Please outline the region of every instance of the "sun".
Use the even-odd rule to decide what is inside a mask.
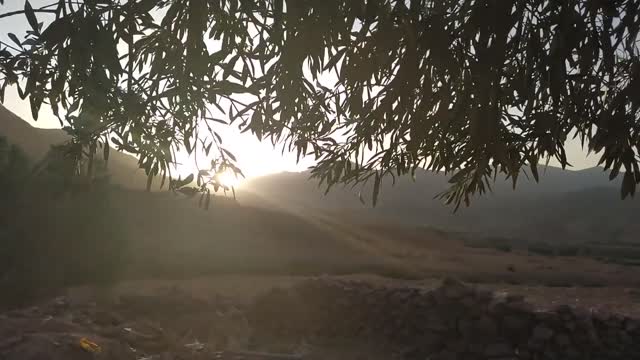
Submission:
[[[231,170],[226,170],[221,173],[217,174],[217,178],[220,184],[227,187],[232,188],[232,187],[236,188],[240,185],[242,178],[238,175],[237,175]]]

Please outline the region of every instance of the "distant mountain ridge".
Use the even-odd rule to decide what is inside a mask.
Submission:
[[[536,183],[531,177],[520,175],[515,192],[510,180],[498,179],[494,185],[493,192],[473,199],[470,208],[462,208],[454,215],[452,206],[445,206],[436,196],[448,187],[448,175],[419,170],[415,183],[407,178],[398,179],[394,187],[389,179],[382,183],[378,207],[362,206],[358,196],[358,190],[335,187],[324,197],[324,188],[318,188],[317,183],[308,180],[310,172],[273,174],[249,180],[243,186],[245,197],[250,202],[288,203],[301,209],[313,209],[325,212],[336,212],[355,221],[368,222],[388,222],[414,226],[430,226],[450,231],[470,233],[474,236],[493,236],[506,237],[529,242],[573,242],[618,240],[623,241],[636,241],[637,230],[640,230],[634,215],[640,208],[640,202],[636,199],[622,201],[619,194],[620,178],[609,182],[608,175],[600,167],[573,171],[550,166],[540,170],[540,182]],[[367,200],[371,195],[371,186],[366,186],[360,191]]]
[[[37,128],[32,126],[0,104],[0,135],[7,137],[11,142],[20,146],[33,161],[37,161],[46,155],[52,145],[60,144],[70,139],[69,137],[62,129],[45,129]],[[132,189],[143,189],[146,183],[146,177],[143,170],[137,168],[137,160],[131,156],[114,150],[111,153],[109,160],[109,171],[112,177],[112,182],[121,186]]]
[[[504,236],[524,241],[567,242],[602,241],[636,241],[640,228],[635,215],[640,208],[640,203],[637,199],[621,201],[619,194],[620,178],[609,182],[607,174],[599,168],[571,171],[549,166],[540,170],[540,184],[521,174],[514,192],[510,180],[498,179],[494,187],[494,192],[474,199],[470,208],[462,208],[454,215],[452,209],[433,197],[448,187],[448,176],[419,170],[414,184],[410,178],[400,178],[393,187],[389,178],[383,182],[378,206],[374,209],[360,202],[357,189],[335,187],[325,197],[323,188],[319,188],[316,182],[308,180],[309,172],[274,174],[247,180],[238,191],[238,199],[242,204],[294,211],[302,210],[315,213],[329,214],[342,220],[365,223],[393,223],[402,225],[435,227],[450,231],[468,233],[474,236]],[[52,145],[66,141],[68,137],[63,130],[34,128],[0,105],[0,133],[23,148],[34,160],[44,155]],[[146,177],[134,157],[113,150],[109,164],[112,182],[130,189],[145,189]],[[371,190],[370,185],[361,190],[365,199],[370,198]]]
[[[43,261],[33,261],[39,266],[44,261],[55,263],[42,271],[55,277],[65,264],[77,257],[83,260],[79,262],[94,269],[95,258],[109,257],[109,251],[121,251],[117,260],[123,262],[122,272],[128,276],[162,276],[171,277],[192,276],[229,271],[265,273],[271,271],[277,273],[321,273],[347,271],[353,267],[386,268],[385,260],[373,258],[345,240],[342,232],[325,226],[319,227],[316,221],[272,209],[240,205],[230,197],[214,196],[209,211],[198,207],[198,198],[191,199],[164,191],[144,192],[146,177],[134,157],[114,151],[110,155],[108,170],[111,175],[111,182],[121,186],[109,186],[94,192],[81,192],[73,196],[40,196],[26,197],[10,208],[0,208],[0,237],[4,241],[14,240],[18,243],[37,244],[37,248],[47,248],[41,252]],[[40,129],[33,127],[0,105],[0,134],[19,147],[35,161],[45,155],[51,145],[63,142],[69,138],[63,131]],[[74,266],[69,266],[71,273],[83,273]],[[43,194],[47,194],[46,183],[42,183]],[[5,275],[0,267],[0,279]],[[67,275],[55,279],[66,280]]]
[[[550,166],[541,169],[540,182],[536,183],[531,177],[523,174],[519,177],[515,191],[510,179],[498,178],[493,185],[492,192],[473,199],[471,209],[477,204],[492,203],[497,199],[501,201],[521,200],[532,197],[551,195],[557,195],[594,188],[606,188],[614,190],[620,186],[620,178],[611,182],[601,168],[593,168],[575,171],[565,170]],[[278,173],[250,179],[242,186],[246,189],[270,195],[306,206],[322,208],[331,207],[340,207],[346,209],[363,207],[358,195],[360,192],[366,200],[372,195],[370,183],[362,188],[357,187],[353,189],[336,186],[325,196],[323,187],[319,187],[316,181],[310,179],[310,171],[298,172],[290,172]],[[418,169],[415,182],[407,177],[397,179],[393,186],[391,178],[386,178],[383,183],[377,208],[383,209],[401,206],[424,206],[425,201],[431,202],[439,194],[449,188],[449,176],[442,173],[435,173]],[[441,202],[435,201],[439,206]]]

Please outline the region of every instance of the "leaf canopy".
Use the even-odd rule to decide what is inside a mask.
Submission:
[[[169,176],[178,151],[211,153],[213,173],[228,169],[239,172],[234,156],[224,149],[218,130],[230,124],[318,161],[311,173],[329,187],[338,183],[355,185],[374,180],[374,203],[383,177],[413,175],[418,168],[451,173],[451,188],[441,196],[457,206],[488,190],[498,173],[511,179],[515,187],[519,174],[529,170],[537,181],[539,161],[554,158],[564,167],[569,166],[565,149],[566,140],[576,136],[587,149],[601,154],[601,162],[614,178],[623,171],[622,197],[633,195],[640,180],[639,158],[640,144],[640,69],[638,39],[640,28],[640,1],[634,0],[261,0],[140,0],[58,1],[36,10],[26,1],[24,15],[32,29],[21,39],[9,33],[15,44],[0,45],[0,96],[8,85],[18,85],[21,96],[28,98],[35,118],[42,104],[46,102],[91,157],[99,144],[110,143],[139,157],[140,165],[151,176]],[[49,17],[41,32],[39,24],[43,12]],[[174,188],[187,186],[184,180],[173,180]],[[203,192],[210,183],[198,179]]]

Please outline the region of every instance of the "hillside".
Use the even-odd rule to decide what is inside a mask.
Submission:
[[[640,202],[636,199],[621,201],[619,195],[619,179],[610,182],[605,172],[598,168],[575,171],[565,171],[551,166],[543,170],[539,184],[522,175],[514,192],[510,181],[499,179],[495,185],[494,192],[473,200],[470,208],[461,208],[456,214],[434,197],[448,186],[446,175],[422,171],[417,174],[415,183],[408,179],[399,179],[394,187],[389,180],[383,183],[377,208],[362,205],[357,194],[359,190],[336,187],[326,197],[316,183],[308,180],[309,173],[282,173],[251,179],[243,185],[240,195],[248,203],[270,206],[277,204],[293,208],[333,213],[360,222],[387,222],[415,226],[431,226],[451,231],[468,233],[474,236],[497,236],[513,238],[518,241],[551,242],[618,241],[635,241],[634,231],[637,227],[633,214],[640,209]],[[370,197],[370,187],[361,190],[365,199]]]
[[[532,252],[526,246],[507,251],[475,245],[485,237],[505,234],[521,241],[532,239],[564,244],[581,241],[634,241],[637,230],[633,217],[638,201],[619,202],[615,189],[604,187],[592,188],[598,184],[597,170],[566,174],[550,168],[543,182],[550,186],[523,183],[523,192],[512,192],[505,183],[498,186],[498,194],[484,198],[454,216],[431,196],[446,184],[446,177],[421,173],[416,185],[405,179],[393,188],[385,183],[380,206],[374,209],[362,205],[354,194],[338,188],[326,197],[301,173],[277,174],[248,181],[238,193],[238,201],[216,196],[209,211],[198,208],[197,201],[165,192],[147,192],[114,185],[97,191],[60,197],[49,193],[46,186],[28,189],[25,197],[0,208],[0,236],[6,245],[0,255],[0,288],[11,289],[12,296],[2,301],[27,300],[33,291],[48,294],[63,286],[133,279],[190,279],[195,276],[226,273],[271,275],[374,274],[403,279],[455,276],[472,282],[551,285],[637,285],[639,267],[603,263],[587,257],[551,257]],[[4,116],[2,132],[11,140],[17,139],[32,157],[43,154],[49,144],[66,138],[60,131],[34,129],[15,117]],[[638,250],[636,246],[605,248],[596,244],[592,258],[608,250],[606,257],[637,261]],[[112,172],[122,174],[139,174],[131,157],[119,153],[109,165]],[[588,187],[578,192],[568,192],[569,184],[581,181]],[[136,187],[125,178],[113,176],[128,187]]]
[[[241,210],[234,209],[238,218],[256,219],[244,224],[244,232],[252,227],[265,228],[264,218],[282,224],[283,232],[288,226],[303,227],[314,224],[307,238],[334,238],[344,236],[343,229],[328,236],[326,228],[347,227],[350,232],[359,232],[358,227],[377,223],[416,229],[438,228],[450,232],[461,233],[462,237],[473,240],[488,237],[505,237],[517,242],[577,243],[582,242],[636,242],[635,234],[639,228],[633,214],[640,208],[638,200],[619,201],[618,190],[619,180],[610,183],[606,174],[596,168],[579,171],[565,171],[551,166],[542,171],[540,184],[524,176],[519,179],[517,191],[513,191],[510,181],[497,181],[493,193],[475,200],[470,208],[463,208],[456,214],[433,197],[447,187],[447,176],[423,171],[418,173],[415,184],[408,178],[400,179],[394,187],[389,180],[384,182],[379,204],[375,209],[361,203],[355,190],[336,187],[326,196],[316,183],[308,180],[309,172],[275,174],[247,180],[237,192]],[[0,132],[20,146],[35,159],[45,154],[49,146],[67,140],[66,134],[60,130],[34,128],[0,106]],[[233,223],[240,229],[243,225],[230,218],[214,214],[202,215],[191,202],[176,219],[161,220],[169,230],[157,235],[164,238],[175,229],[199,228],[198,235],[191,238],[208,240],[215,229]],[[146,179],[133,157],[114,151],[108,166],[114,183],[128,189],[143,189]],[[129,198],[145,197],[133,192],[118,199],[119,212],[130,214],[131,218],[137,218],[146,212],[145,205],[130,203]],[[144,237],[147,226],[133,225],[126,227],[133,238]],[[227,238],[255,238],[255,233],[242,233],[235,229]],[[365,198],[370,197],[370,188],[364,188],[362,193]],[[140,202],[154,203],[160,199],[146,198]],[[286,237],[294,233],[277,233],[273,236]],[[203,227],[193,222],[196,218],[207,225]],[[162,205],[166,208],[173,206],[173,202]],[[435,236],[430,231],[424,230],[428,236]],[[156,210],[155,204],[146,208]]]
[[[45,129],[35,128],[1,105],[0,106],[0,134],[6,137],[13,143],[18,145],[35,161],[43,157],[48,151],[51,145],[61,144],[70,138],[63,130],[57,129]],[[109,161],[109,171],[112,177],[112,182],[127,188],[143,189],[146,183],[146,177],[143,171],[138,168],[136,158],[114,150],[109,153],[111,153]]]
[[[356,244],[345,240],[343,233],[309,218],[270,209],[241,205],[226,196],[215,196],[208,211],[198,207],[197,201],[165,192],[147,192],[142,190],[145,178],[133,157],[114,151],[109,164],[113,186],[71,196],[59,196],[48,190],[44,179],[34,188],[22,189],[20,200],[0,204],[0,237],[5,243],[0,255],[0,279],[8,272],[19,273],[25,271],[26,278],[15,278],[10,280],[24,282],[39,281],[43,291],[50,287],[114,278],[190,277],[200,274],[225,272],[296,273],[300,274],[341,273],[358,270],[377,272],[387,268],[386,260],[374,257]],[[23,121],[4,108],[0,108],[0,134],[22,148],[33,161],[45,155],[51,145],[60,143],[68,139],[62,131],[37,129]],[[15,264],[3,262],[6,256],[25,260]],[[5,284],[0,280],[0,288]]]
[[[315,182],[308,180],[309,172],[275,174],[247,180],[238,191],[239,201],[244,204],[278,209],[295,213],[302,209],[309,215],[323,214],[358,223],[380,222],[404,225],[437,227],[450,231],[467,233],[473,237],[496,236],[512,238],[518,241],[569,242],[600,241],[635,241],[634,233],[638,226],[632,214],[640,208],[638,200],[620,201],[618,193],[619,179],[610,182],[605,172],[598,168],[575,171],[566,171],[550,166],[541,171],[541,181],[537,183],[525,175],[519,179],[517,190],[513,191],[510,181],[498,180],[492,193],[475,200],[470,208],[463,208],[456,214],[434,197],[448,186],[446,175],[422,171],[417,174],[415,183],[407,178],[399,179],[394,187],[389,180],[383,183],[379,204],[375,209],[360,203],[357,189],[335,188],[325,196]],[[0,105],[0,132],[19,145],[33,158],[38,158],[45,154],[50,145],[65,141],[68,137],[62,130],[34,128]],[[136,158],[113,150],[109,166],[113,183],[129,189],[143,189],[146,181],[143,171],[137,168]],[[370,198],[371,188],[366,186],[362,191],[364,199]]]

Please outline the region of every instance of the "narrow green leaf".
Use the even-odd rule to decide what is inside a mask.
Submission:
[[[191,154],[192,152],[191,144],[190,143],[188,137],[185,136],[183,140],[183,143],[188,153]]]
[[[631,195],[632,196],[635,194],[635,190],[636,184],[634,176],[632,172],[628,171],[624,174],[621,190],[621,198],[624,200],[627,196]]]
[[[378,197],[379,193],[381,180],[381,176],[376,172],[374,184],[373,192],[373,196],[372,203],[373,201],[373,206],[374,208],[377,204]]]
[[[38,33],[39,35],[39,25],[34,11],[31,5],[28,0],[25,1],[24,9],[27,19],[34,32]]]
[[[536,164],[532,162],[530,164],[530,168],[533,176],[536,182],[539,182],[539,175],[537,167],[537,164]]]
[[[182,182],[183,182],[183,184],[187,185],[194,181],[194,176],[193,174],[189,174]]]
[[[615,163],[611,170],[610,174],[609,175],[609,180],[611,181],[617,177],[621,168],[622,164],[621,162],[617,162],[619,163]]]
[[[103,157],[105,162],[108,162],[110,153],[110,146],[107,139],[104,143],[103,153]]]
[[[70,34],[71,27],[71,23],[68,18],[64,17],[51,23],[41,34],[40,39],[49,44],[56,44],[67,38]]]
[[[234,161],[237,161],[236,158],[233,153],[232,153],[226,149],[222,148],[224,149],[222,149],[225,154]]]
[[[153,176],[153,172],[149,171],[148,176],[147,174],[146,191],[150,191],[152,185],[154,174]]]
[[[138,11],[143,12],[148,12],[152,10],[158,3],[160,1],[156,0],[143,0],[136,4]]]
[[[20,41],[16,35],[12,33],[9,33],[7,34],[10,39],[19,46],[22,47],[22,45]]]
[[[162,175],[161,183],[160,185],[160,189],[163,189],[166,179],[166,171],[164,171]]]
[[[198,192],[196,188],[190,187],[184,187],[178,190],[178,191],[183,194],[189,197],[189,198],[193,198]]]

